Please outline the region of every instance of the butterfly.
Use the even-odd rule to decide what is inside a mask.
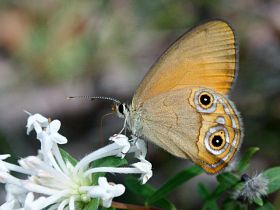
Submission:
[[[114,106],[119,117],[125,118],[126,127],[130,130],[133,136],[145,138],[154,143],[175,156],[191,160],[202,167],[208,174],[216,174],[226,167],[233,158],[241,144],[243,133],[241,120],[237,110],[228,97],[229,92],[237,76],[238,52],[234,31],[228,23],[222,20],[212,20],[193,28],[185,33],[164,52],[150,69],[136,90],[130,105],[118,102]]]

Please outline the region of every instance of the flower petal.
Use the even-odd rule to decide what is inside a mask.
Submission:
[[[61,122],[58,120],[54,120],[49,124],[49,128],[51,133],[55,132],[55,133],[59,131],[57,130],[59,130],[61,126]]]
[[[122,153],[117,155],[120,156],[123,158],[130,149],[131,146],[129,140],[128,142],[128,137],[122,134],[117,134],[113,135],[113,136],[109,138],[109,140],[114,142],[119,146],[121,147],[119,148],[122,148],[121,152]]]
[[[92,186],[88,191],[89,195],[94,198],[101,198],[102,200],[103,206],[107,208],[111,206],[112,200],[115,197],[122,195],[125,191],[125,187],[121,184],[108,183],[106,177],[99,177],[98,182],[99,185],[97,186]]]
[[[5,203],[0,206],[0,210],[13,210],[14,208],[15,201],[13,200],[11,201],[9,201]]]
[[[35,120],[41,124],[45,127],[48,125],[48,119],[40,114],[37,113],[33,115],[34,120]]]
[[[48,124],[48,119],[39,114],[33,114],[35,115],[30,115],[27,120],[27,126],[26,124],[27,130],[27,134],[28,136],[30,132],[31,132],[34,128],[37,133],[41,132],[42,128],[42,127],[46,127]]]
[[[58,133],[54,133],[52,136],[53,141],[59,144],[66,144],[68,140],[67,139],[67,138],[62,135]]]
[[[2,154],[4,155],[0,155],[0,160],[4,160],[11,156],[10,154]]]
[[[141,162],[135,163],[131,165],[135,167],[136,168],[137,168],[142,172],[142,176],[139,178],[142,180],[142,184],[145,184],[152,176],[153,175],[152,170],[152,164],[148,161],[144,159],[141,159]]]

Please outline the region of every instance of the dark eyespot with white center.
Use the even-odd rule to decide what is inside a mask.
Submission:
[[[223,144],[224,140],[222,136],[220,135],[214,135],[211,141],[211,143],[212,147],[217,148],[218,148]]]
[[[210,108],[213,104],[213,98],[212,94],[211,94],[207,92],[202,92],[201,94],[200,92],[199,99],[199,104],[202,108],[206,109]]]
[[[207,113],[211,113],[215,111],[216,108],[217,98],[213,92],[212,94],[212,91],[205,89],[201,89],[195,92],[194,100],[194,103],[196,107],[199,112]]]
[[[208,106],[211,102],[211,97],[207,94],[202,94],[200,97],[200,103],[205,106]]]
[[[223,153],[225,151],[229,144],[229,136],[228,132],[226,128],[222,126],[217,126],[209,129],[209,130],[206,134],[204,141],[205,146],[207,150],[211,153],[215,155],[219,155]]]

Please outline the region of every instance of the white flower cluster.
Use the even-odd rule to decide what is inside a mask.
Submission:
[[[104,207],[110,207],[112,203],[112,198],[122,195],[125,191],[124,185],[108,182],[106,176],[98,177],[98,184],[93,184],[92,175],[100,172],[132,174],[141,174],[140,179],[144,185],[152,175],[152,164],[145,159],[147,151],[145,142],[140,139],[129,140],[125,135],[119,134],[113,136],[109,139],[112,143],[93,152],[87,155],[75,164],[63,157],[58,145],[67,143],[67,138],[58,133],[61,124],[59,120],[55,120],[51,121],[39,114],[32,115],[28,113],[30,115],[27,121],[27,135],[34,129],[41,144],[41,148],[36,156],[29,156],[18,161],[19,165],[12,164],[5,161],[10,155],[0,155],[0,182],[5,184],[7,194],[5,203],[0,206],[0,210],[39,210],[44,209],[55,210],[53,209],[62,210],[67,209],[71,210],[80,209],[78,204],[90,202],[94,198],[100,198]],[[128,153],[134,153],[139,162],[130,165],[130,167],[92,167],[91,163],[96,160],[110,156],[118,156],[122,158]],[[16,177],[14,174],[25,174],[26,179]],[[9,172],[17,172],[12,174]]]

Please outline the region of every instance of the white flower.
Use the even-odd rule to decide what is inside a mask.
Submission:
[[[11,201],[6,202],[0,206],[0,210],[13,210],[14,208],[15,201],[13,200]]]
[[[20,206],[25,200],[27,192],[28,191],[21,186],[16,185],[12,184],[7,184],[5,185],[6,195],[6,201],[13,201],[15,202],[14,205],[16,208],[20,208]]]
[[[24,204],[24,210],[40,210],[45,201],[46,198],[44,197],[40,197],[36,200],[34,200],[34,194],[31,192],[27,194]]]
[[[250,177],[246,174],[245,173],[242,177],[242,181],[244,181],[244,185],[240,188],[242,189],[237,189],[233,194],[233,198],[236,199],[240,199],[244,201],[249,201],[247,202],[252,203],[254,200],[259,199],[263,196],[267,195],[268,185],[269,181],[261,174],[255,175],[254,177]]]
[[[121,195],[125,192],[125,187],[121,184],[108,183],[107,179],[104,177],[99,177],[98,182],[98,184],[100,185],[91,187],[91,188],[88,192],[92,198],[101,198],[102,200],[103,206],[107,208],[111,206],[112,200],[115,197],[117,197]]]
[[[140,180],[142,180],[142,184],[145,184],[152,176],[153,175],[152,170],[152,164],[148,161],[144,159],[139,160],[142,162],[138,162],[131,165],[133,166],[141,171],[142,175],[141,174]]]
[[[61,126],[61,122],[58,120],[53,120],[53,121],[49,123],[49,124],[46,128],[45,132],[42,132],[46,134],[46,136],[45,137],[49,139],[50,142],[54,143],[63,144],[67,143],[67,138],[58,133],[59,130]],[[41,136],[41,138],[37,137],[41,140],[44,140],[44,137]]]
[[[25,157],[18,161],[19,165],[12,164],[4,161],[9,155],[0,155],[0,182],[5,183],[7,192],[6,203],[1,206],[0,210],[6,210],[10,209],[21,210],[41,210],[51,206],[51,209],[64,209],[75,210],[76,202],[83,202],[87,203],[93,198],[101,198],[104,207],[110,207],[113,198],[122,195],[126,188],[120,184],[108,183],[106,177],[99,177],[97,186],[93,181],[92,174],[99,173],[141,174],[142,183],[145,183],[152,175],[151,164],[144,159],[146,152],[145,143],[141,141],[131,144],[128,138],[121,134],[115,135],[109,139],[114,142],[87,155],[75,164],[66,159],[57,145],[67,143],[67,139],[58,133],[60,126],[60,121],[56,120],[50,122],[40,114],[35,114],[28,117],[27,129],[27,133],[34,129],[37,133],[37,137],[41,143],[41,150],[38,151],[38,155]],[[114,156],[123,156],[131,151],[140,154],[136,156],[142,161],[131,165],[134,167],[115,167],[111,166],[105,167],[92,167],[92,162],[105,157]],[[24,175],[17,179],[18,172]],[[9,173],[11,170],[17,173]]]
[[[45,161],[51,162],[51,164],[59,170],[59,166],[57,166],[55,158],[59,158],[60,157],[55,157],[51,154],[51,150],[56,149],[57,151],[57,144],[63,144],[67,143],[67,138],[58,133],[58,132],[60,128],[61,124],[59,120],[54,120],[50,122],[49,121],[48,119],[39,114],[32,115],[28,113],[30,115],[28,119],[27,128],[27,135],[34,128],[37,134],[37,139],[40,140],[41,144],[41,154],[39,155],[42,155]]]
[[[28,118],[26,128],[27,126],[27,134],[29,134],[34,128],[37,134],[37,139],[40,140],[41,144],[41,149],[45,151],[42,153],[49,153],[52,148],[54,143],[55,144],[63,144],[67,143],[67,138],[58,133],[59,129],[60,129],[61,123],[59,120],[54,120],[50,122],[49,121],[48,119],[39,114],[35,114],[33,115],[28,112],[25,112],[30,115]]]
[[[27,113],[31,116],[28,117],[26,128],[27,126],[27,134],[28,136],[30,132],[31,132],[34,128],[37,134],[41,132],[42,131],[42,127],[47,127],[48,123],[48,119],[39,114],[37,114],[31,115],[30,113],[26,112]]]
[[[0,171],[5,172],[9,172],[8,168],[7,168],[5,163],[6,162],[2,161],[6,159],[11,156],[8,154],[3,154],[5,155],[0,155]]]
[[[109,138],[109,140],[114,142],[122,148],[121,153],[119,156],[122,158],[124,158],[124,157],[128,152],[131,146],[128,140],[128,137],[122,134],[117,134],[113,135],[113,136]]]
[[[60,144],[64,144],[67,143],[67,138],[58,133],[58,132],[60,128],[61,124],[59,120],[53,120],[53,121],[49,123],[47,127],[42,132],[38,133],[37,137],[41,142],[42,146],[42,150],[47,150],[44,152],[49,152],[52,148],[54,143]]]

